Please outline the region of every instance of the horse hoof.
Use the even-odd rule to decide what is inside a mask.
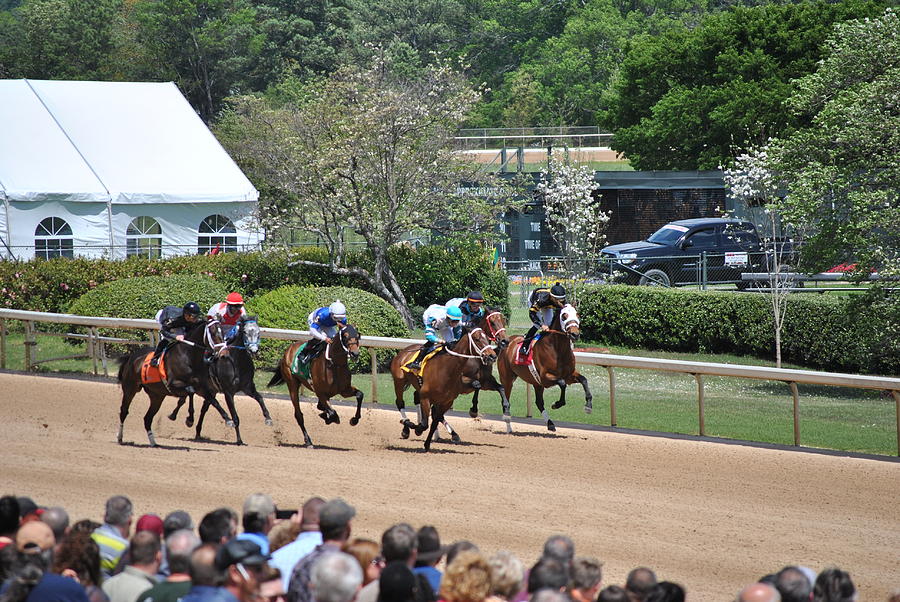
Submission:
[[[265,418],[265,425],[268,427],[272,427],[273,425],[273,421],[271,418],[267,418],[266,420]]]
[[[235,426],[235,424],[233,420],[227,420],[226,422],[226,426],[230,428],[234,428]]]
[[[401,435],[402,439],[408,439],[410,436],[410,431],[409,427],[404,426],[402,430]]]
[[[556,427],[554,423],[550,422],[549,421],[547,426],[549,431],[554,432],[556,431]]]
[[[350,419],[350,425],[352,426],[356,426],[359,422],[359,418],[355,416]]]
[[[453,432],[451,436],[451,439],[453,443],[460,443],[461,439],[457,432]]]
[[[237,440],[236,443],[237,446],[242,446],[247,445],[241,440]]]
[[[174,412],[173,413],[167,416],[170,421],[172,421],[176,420],[177,416]]]
[[[553,409],[558,409],[564,406],[565,406],[566,401],[557,401],[550,407]]]
[[[469,416],[472,418],[477,418],[478,416],[478,411],[473,409],[470,409],[469,412]]]
[[[413,430],[415,430],[417,436],[421,436],[427,428],[422,427],[421,428],[417,427]]]
[[[592,412],[592,406],[588,405],[587,404],[584,408],[584,412],[587,414],[591,414]]]
[[[185,421],[185,425],[189,428],[193,427],[194,423],[194,419],[192,418],[187,418]]]

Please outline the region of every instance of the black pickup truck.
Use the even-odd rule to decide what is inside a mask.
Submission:
[[[743,289],[748,284],[740,279],[743,272],[769,272],[771,253],[768,259],[755,227],[751,222],[724,218],[696,218],[676,221],[666,224],[645,240],[611,245],[602,249],[600,271],[613,281],[633,284],[667,286],[732,283]],[[791,250],[788,242],[778,242],[778,253],[789,263]]]

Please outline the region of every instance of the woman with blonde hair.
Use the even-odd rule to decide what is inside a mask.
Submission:
[[[440,597],[444,602],[484,602],[491,593],[491,567],[487,560],[477,551],[467,551],[459,554],[447,568],[441,582]]]
[[[360,538],[356,538],[344,544],[342,551],[354,557],[361,566],[363,573],[363,581],[362,586],[366,586],[373,581],[377,581],[385,564],[383,557],[380,554],[380,547],[376,542],[368,539]]]

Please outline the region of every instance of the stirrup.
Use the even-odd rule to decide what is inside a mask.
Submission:
[[[158,367],[160,358],[159,357],[155,357],[150,360],[150,366],[153,367]]]
[[[405,365],[405,367],[412,369],[417,370],[421,368],[421,362],[419,361],[414,361]]]

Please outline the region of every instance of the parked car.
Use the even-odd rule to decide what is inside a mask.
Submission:
[[[725,218],[697,218],[676,221],[666,224],[645,240],[606,246],[601,252],[601,271],[611,276],[613,281],[641,285],[676,286],[702,283],[713,284],[732,283],[743,289],[748,285],[742,281],[741,274],[747,272],[768,272],[773,262],[771,252],[767,254],[755,227],[751,222]],[[789,263],[792,258],[793,248],[789,241],[782,240],[776,245],[781,258]]]

